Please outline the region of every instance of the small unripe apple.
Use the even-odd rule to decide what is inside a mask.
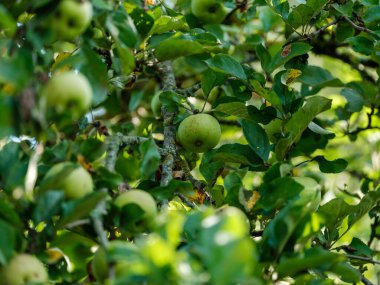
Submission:
[[[207,114],[195,114],[197,115],[192,115],[184,119],[179,125],[177,135],[177,139],[182,146],[187,150],[197,153],[202,153],[211,149],[215,147],[219,143],[221,135],[221,130],[219,122],[212,116]]]
[[[157,207],[156,202],[152,196],[148,192],[141,190],[137,189],[133,189],[125,192],[120,195],[116,198],[114,202],[115,206],[121,209],[128,205],[135,204],[140,207],[143,213],[141,215],[138,220],[133,223],[135,224],[130,225],[129,231],[136,233],[142,232],[151,227],[157,215]],[[128,219],[128,217],[125,218]]]
[[[52,20],[51,26],[54,33],[57,39],[64,40],[72,40],[83,33],[87,28],[90,24],[93,12],[91,2],[87,1],[65,0],[60,2]]]
[[[191,10],[194,16],[195,16],[202,21],[207,24],[218,24],[222,22],[226,16],[227,12],[223,4],[218,0],[192,0],[191,5]]]
[[[92,88],[86,77],[80,73],[72,71],[55,74],[42,91],[43,108],[52,108],[59,113],[63,113],[67,112],[72,114],[73,119],[77,119],[88,111],[91,105],[92,99]]]
[[[48,274],[44,265],[40,262],[38,258],[32,255],[26,254],[19,254],[14,257],[3,269],[0,276],[0,284],[11,285],[25,285],[33,283],[46,285],[49,279]]]
[[[53,166],[46,174],[41,184],[41,190],[63,190],[65,194],[65,199],[78,199],[83,197],[93,191],[93,183],[91,175],[81,166],[71,162],[63,162]]]
[[[151,101],[151,107],[153,114],[155,117],[159,117],[161,116],[161,112],[162,104],[159,98],[159,97],[161,93],[160,92],[156,92]]]

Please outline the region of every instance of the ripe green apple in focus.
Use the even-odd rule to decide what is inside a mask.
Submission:
[[[44,180],[42,181],[41,188],[43,190],[63,190],[65,194],[65,199],[78,199],[83,197],[93,191],[93,183],[91,175],[81,166],[71,162],[63,162],[53,166],[46,174]]]
[[[80,73],[72,71],[60,73],[53,75],[51,80],[47,83],[42,92],[43,108],[54,108],[59,113],[63,113],[68,112],[72,114],[73,119],[77,119],[88,111],[92,102],[92,88],[86,77]]]
[[[147,192],[142,190],[136,189],[132,189],[121,194],[116,198],[114,202],[115,206],[121,209],[126,206],[134,204],[141,208],[142,212],[141,216],[131,224],[129,226],[129,231],[136,233],[142,232],[151,227],[153,224],[157,215],[157,206],[155,201],[153,197]],[[128,220],[128,217],[125,219]]]
[[[227,12],[223,4],[218,0],[192,0],[191,5],[191,10],[194,16],[195,16],[202,21],[207,24],[218,24],[222,22],[226,16]]]
[[[13,285],[26,285],[31,283],[46,284],[49,279],[48,274],[44,266],[37,257],[27,254],[19,254],[14,257],[2,270],[0,276],[0,284]]]
[[[221,136],[221,128],[219,122],[212,116],[208,114],[196,114],[188,117],[183,120],[178,127],[177,138],[179,142],[186,150],[191,151],[197,153],[202,153],[211,149],[215,147],[219,143]]]
[[[91,21],[93,12],[91,2],[87,1],[64,0],[60,2],[60,3],[53,17],[51,25],[52,29],[55,34],[56,38],[62,40],[72,40],[83,33],[87,28]]]

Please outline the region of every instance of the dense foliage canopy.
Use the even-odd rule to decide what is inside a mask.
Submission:
[[[380,216],[380,121],[379,116],[380,4],[373,0],[155,0],[19,0],[0,2],[0,285],[47,284],[216,284],[378,284],[380,280],[379,260]]]

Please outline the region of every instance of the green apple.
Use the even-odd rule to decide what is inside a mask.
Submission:
[[[126,206],[134,204],[141,208],[142,212],[141,216],[136,220],[133,221],[133,223],[128,225],[130,231],[134,233],[144,232],[147,228],[149,229],[153,224],[157,215],[157,207],[156,202],[152,196],[148,192],[141,190],[137,189],[133,189],[121,194],[116,198],[114,202],[115,206],[121,209]],[[128,221],[128,216],[124,219]]]
[[[47,271],[43,264],[39,260],[38,258],[32,255],[26,254],[18,254],[5,266],[1,272],[0,279],[0,284],[11,285],[25,285],[33,283],[43,284],[47,284],[49,279]]]
[[[83,33],[87,28],[91,21],[93,12],[91,2],[87,1],[68,0],[64,0],[60,2],[60,3],[54,15],[52,20],[51,27],[57,39],[62,40],[72,40]]]
[[[221,135],[221,128],[219,123],[213,116],[206,114],[195,114],[197,115],[192,115],[184,119],[179,125],[177,135],[177,139],[182,146],[187,150],[197,153],[202,153],[211,149],[215,147],[219,143]]]
[[[226,16],[227,12],[223,4],[218,0],[192,0],[191,5],[191,10],[194,16],[195,16],[202,21],[207,24],[218,24],[222,22]]]
[[[71,162],[63,162],[53,166],[46,174],[43,181],[41,183],[41,190],[63,190],[65,194],[65,199],[78,199],[83,197],[93,191],[93,183],[91,175],[81,166]]]
[[[156,92],[151,101],[151,107],[153,114],[155,117],[159,117],[161,116],[161,112],[162,104],[159,98],[159,97],[161,93],[160,92]]]
[[[50,108],[54,108],[59,113],[71,113],[73,119],[77,119],[84,114],[90,109],[92,101],[92,88],[86,77],[80,73],[77,73],[73,71],[66,72],[55,74],[43,89],[41,99],[43,103],[43,108],[49,109]]]

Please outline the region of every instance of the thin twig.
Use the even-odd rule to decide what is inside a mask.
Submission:
[[[179,197],[184,204],[189,207],[193,209],[194,209],[196,205],[192,202],[185,196],[181,193],[177,192],[174,192],[173,194]]]
[[[190,172],[192,172],[191,171],[187,162],[184,158],[183,160],[179,155],[177,157],[179,161],[178,161],[184,173],[186,180],[190,181],[196,189],[200,190],[201,189],[205,188],[206,185],[200,181],[194,178]]]
[[[338,18],[333,21],[323,26],[317,30],[313,32],[310,34],[309,34],[305,36],[309,39],[314,37],[318,35],[322,32],[326,30],[327,28],[336,24],[340,21],[341,21],[341,18]]]
[[[374,36],[375,38],[380,39],[380,36],[378,34],[371,30],[365,27],[361,26],[360,26],[356,24],[350,19],[346,16],[343,15],[342,17],[353,27],[357,30],[360,31],[365,32]]]
[[[374,264],[378,264],[379,266],[380,262],[372,259],[373,258],[368,257],[358,256],[356,255],[346,254],[346,257],[350,259],[354,259],[363,261],[367,261],[369,263]]]
[[[374,283],[373,283],[369,280],[363,276],[362,275],[361,280],[365,285],[374,285]]]

